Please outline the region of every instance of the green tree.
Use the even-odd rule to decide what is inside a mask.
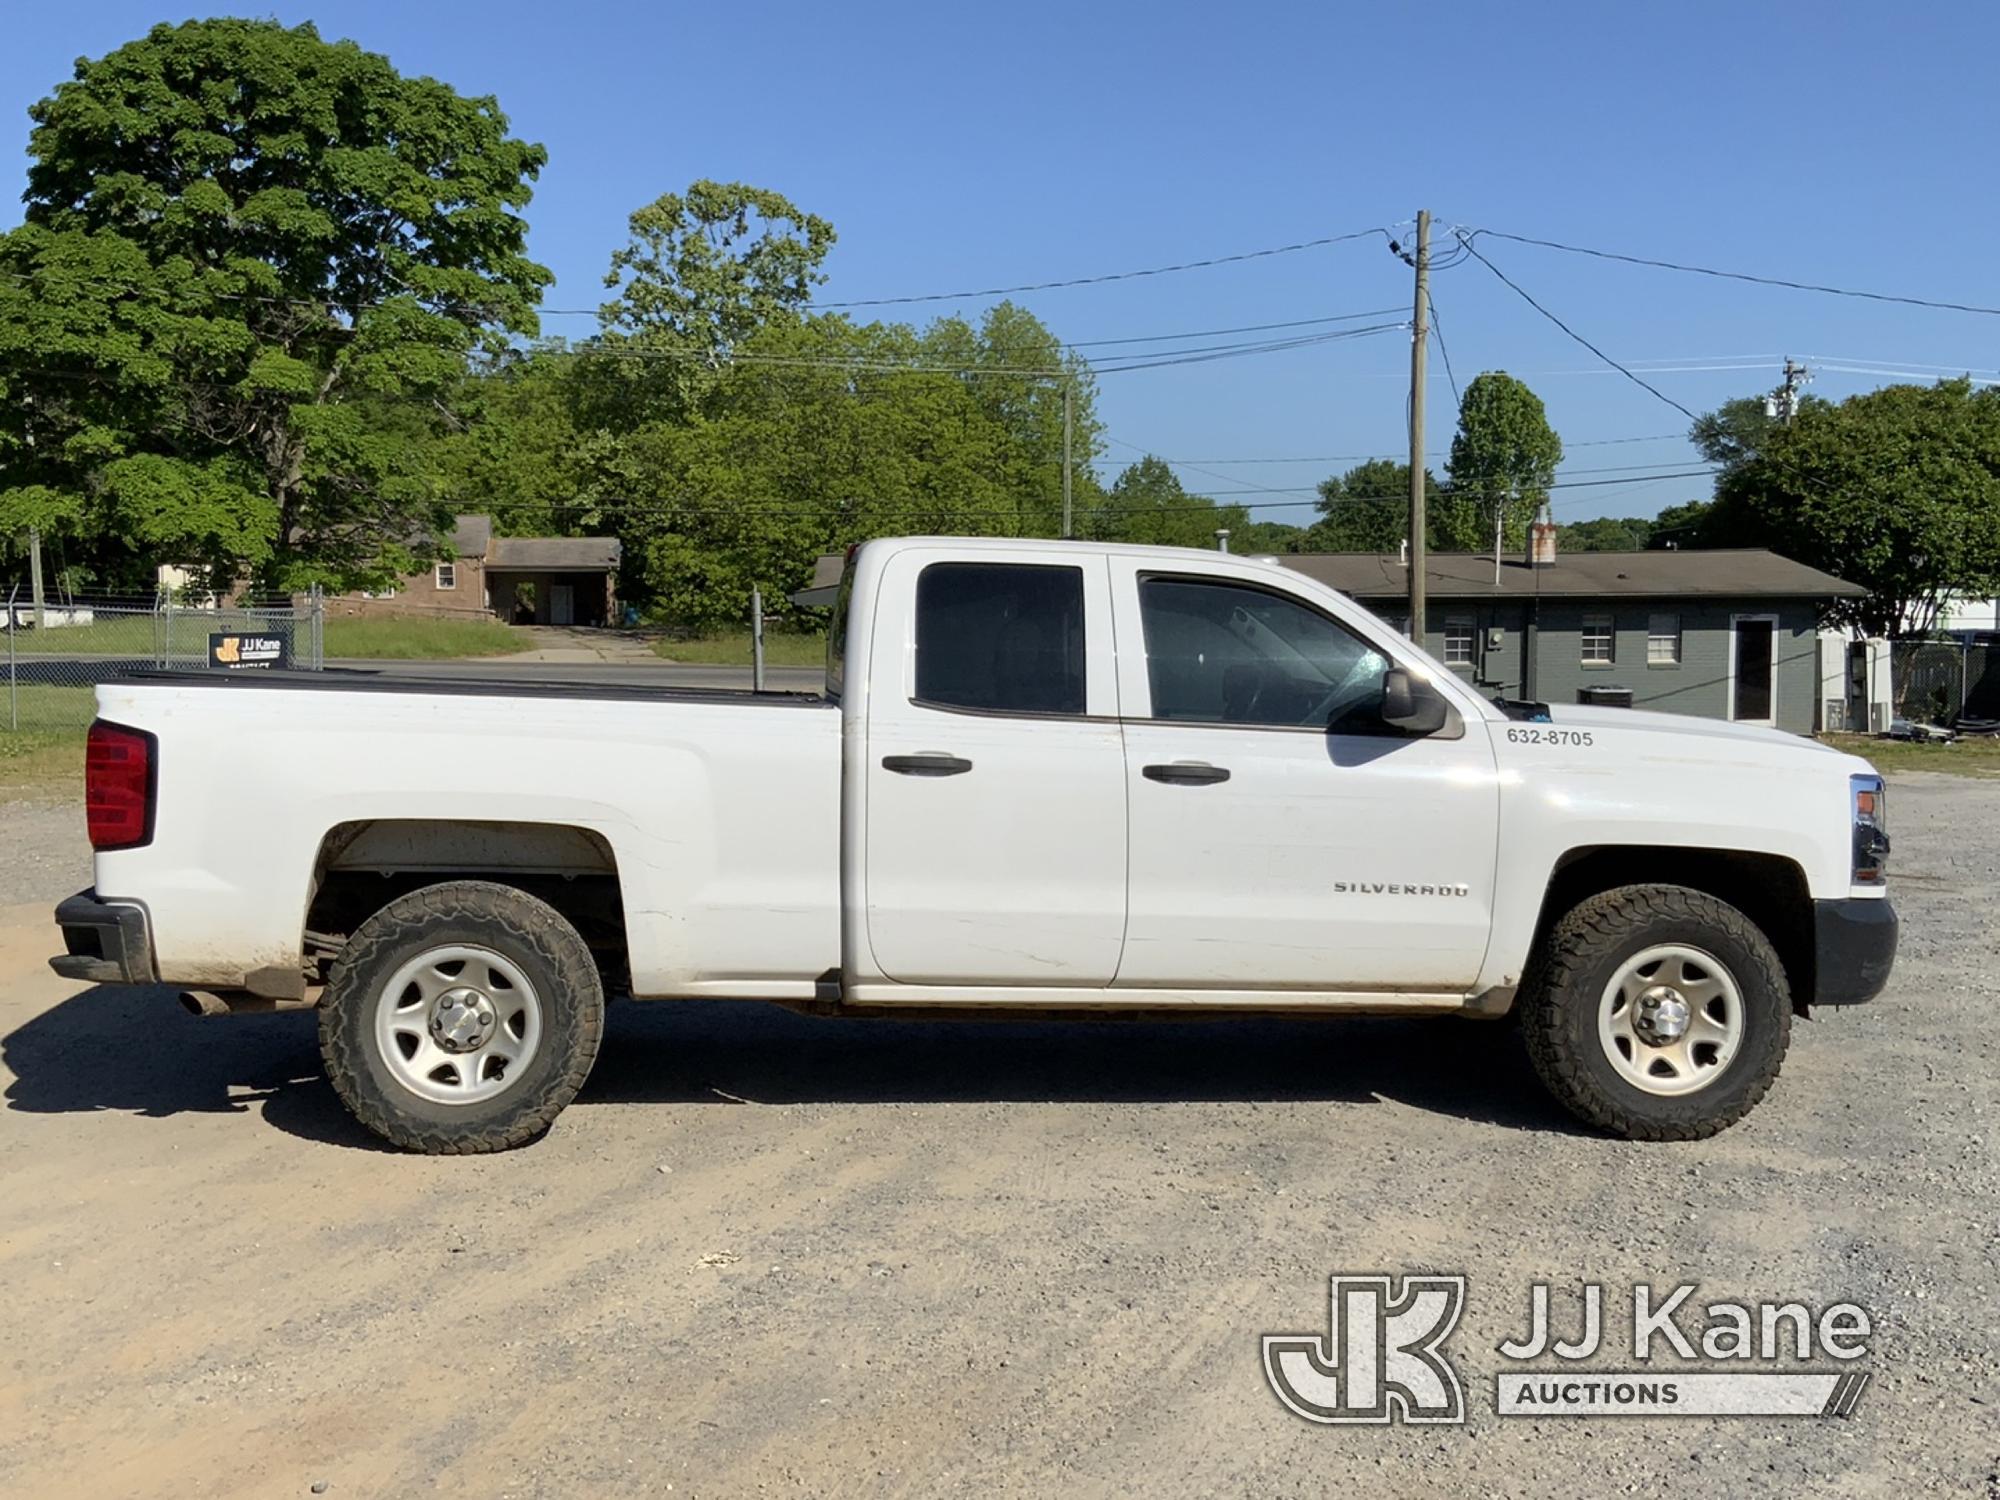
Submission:
[[[1696,419],[1690,428],[1689,439],[1708,462],[1731,470],[1755,458],[1768,435],[1782,426],[1768,406],[1766,396],[1735,398]],[[1797,416],[1824,409],[1829,403],[1810,394],[1798,397]]]
[[[2000,391],[1974,388],[1966,378],[1926,386],[1898,385],[1801,410],[1791,425],[1774,425],[1763,435],[1755,454],[1721,477],[1715,509],[1703,522],[1703,534],[1766,547],[1869,588],[1868,597],[1836,605],[1833,616],[1878,636],[1921,636],[1931,631],[1947,595],[2000,593]]]
[[[1650,550],[1698,548],[1709,544],[1704,538],[1705,521],[1713,509],[1713,500],[1693,500],[1663,508],[1651,523],[1645,545]]]
[[[742,341],[743,357],[721,364],[697,406],[680,418],[657,417],[581,440],[571,472],[573,501],[626,540],[628,596],[647,599],[657,620],[702,630],[741,621],[753,585],[781,618],[792,610],[786,597],[805,582],[817,556],[875,536],[910,533],[1054,536],[1060,520],[1060,404],[1051,412],[1043,394],[1013,382],[1021,342],[1057,346],[1047,330],[1014,309],[975,328],[952,319],[927,330],[827,316],[775,322]],[[1078,517],[1093,516],[1102,501],[1080,439],[1075,496]],[[1080,434],[1096,430],[1085,387],[1076,420]],[[996,396],[985,370],[1012,389]]]
[[[379,583],[417,563],[450,519],[426,460],[426,444],[451,418],[441,399],[461,383],[468,354],[535,330],[534,306],[550,274],[525,256],[524,207],[545,153],[512,137],[494,99],[463,97],[433,79],[407,78],[350,42],[325,43],[312,26],[218,19],[159,27],[101,59],[79,61],[74,77],[33,108],[25,223],[0,241],[0,533],[38,523],[105,578],[142,578],[154,562],[200,563],[221,583],[250,572],[267,587]]]
[[[1397,552],[1408,534],[1410,473],[1409,464],[1382,458],[1368,460],[1340,475],[1321,481],[1316,507],[1321,517],[1302,536],[1299,550],[1317,552]],[[1432,545],[1440,545],[1440,514],[1434,502],[1426,507],[1426,533]],[[1425,468],[1426,494],[1434,501],[1441,491],[1434,476]]]
[[[1436,509],[1446,550],[1483,551],[1493,547],[1497,518],[1503,548],[1524,549],[1529,524],[1546,500],[1563,455],[1562,443],[1548,422],[1542,401],[1524,383],[1500,371],[1479,374],[1465,389],[1449,460],[1449,487]]]
[[[1601,517],[1589,520],[1561,525],[1558,529],[1558,550],[1580,552],[1645,550],[1649,544],[1653,523],[1641,517]]]
[[[1215,548],[1217,529],[1230,529],[1232,551],[1249,550],[1236,533],[1250,529],[1248,513],[1241,505],[1218,506],[1211,498],[1188,492],[1168,462],[1149,453],[1125,468],[1116,478],[1102,500],[1087,513],[1080,533],[1090,538],[1139,544]]]

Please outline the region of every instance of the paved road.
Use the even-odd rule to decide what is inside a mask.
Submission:
[[[1508,1031],[1468,1023],[936,1024],[810,1021],[754,1005],[617,1004],[595,1075],[546,1140],[506,1156],[457,1160],[391,1154],[347,1118],[321,1078],[309,1015],[193,1020],[163,992],[90,989],[53,978],[47,902],[73,886],[73,858],[54,859],[39,899],[0,914],[0,1494],[87,1496],[389,1496],[1028,1495],[1991,1496],[2000,1360],[2000,1164],[1993,1149],[2000,1065],[1991,970],[2000,882],[2000,784],[1921,778],[1895,783],[1896,887],[1908,934],[1895,984],[1877,1004],[1798,1027],[1780,1084],[1750,1119],[1711,1142],[1645,1147],[1582,1134],[1540,1093]],[[1856,1299],[1875,1315],[1870,1388],[1849,1420],[1500,1420],[1492,1414],[1496,1343],[1523,1331],[1530,1282],[1555,1281],[1559,1331],[1576,1327],[1576,1283],[1701,1282],[1699,1298]],[[1468,1375],[1469,1426],[1313,1428],[1282,1411],[1259,1370],[1259,1334],[1325,1330],[1329,1271],[1464,1271],[1471,1300],[1449,1347]],[[0,840],[62,838],[61,823],[0,813]],[[1629,1366],[1629,1324],[1607,1311],[1606,1367]]]

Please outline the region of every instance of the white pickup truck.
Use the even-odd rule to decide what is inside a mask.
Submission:
[[[341,673],[164,674],[100,687],[86,775],[96,888],[61,904],[59,974],[106,983],[174,984],[200,1012],[316,1005],[326,1070],[357,1117],[394,1143],[435,1153],[506,1149],[542,1133],[584,1082],[599,1046],[606,994],[769,1001],[828,1016],[1432,1013],[1519,1018],[1535,1068],[1561,1102],[1603,1129],[1647,1140],[1700,1138],[1741,1118],[1776,1078],[1795,1012],[1876,996],[1895,957],[1882,782],[1866,762],[1782,732],[1629,710],[1493,703],[1345,596],[1269,561],[1184,550],[989,539],[903,539],[868,543],[850,556],[833,622],[823,696],[612,686],[527,687]]]

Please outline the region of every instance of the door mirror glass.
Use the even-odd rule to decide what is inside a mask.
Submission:
[[[1448,704],[1429,682],[1399,667],[1385,671],[1382,685],[1381,718],[1384,724],[1403,733],[1417,735],[1434,733],[1444,728],[1448,718]]]

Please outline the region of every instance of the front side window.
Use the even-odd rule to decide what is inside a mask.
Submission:
[[[1140,598],[1153,718],[1193,722],[1315,728],[1350,733],[1379,732],[1383,677],[1390,664],[1384,655],[1331,619],[1290,598],[1234,583],[1155,577],[1140,580]]]
[[[1649,665],[1675,665],[1681,661],[1681,628],[1679,614],[1655,613],[1650,616],[1648,633],[1647,658]]]
[[[1614,637],[1612,617],[1608,615],[1585,615],[1582,622],[1581,641],[1581,661],[1585,664],[1611,664],[1614,660]]]
[[[435,569],[435,586],[441,590],[455,590],[456,582],[455,563],[438,563]]]
[[[935,563],[924,568],[917,582],[916,698],[931,704],[988,711],[1080,715],[1086,712],[1083,573],[1077,567],[978,563]]]
[[[1446,664],[1456,666],[1471,666],[1474,661],[1474,624],[1470,618],[1451,618],[1446,621],[1444,633],[1444,649],[1443,658]]]

